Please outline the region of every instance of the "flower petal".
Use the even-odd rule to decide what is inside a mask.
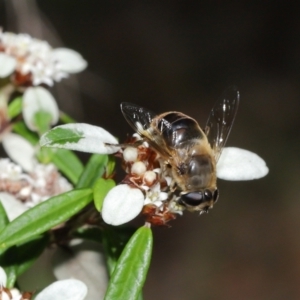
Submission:
[[[0,287],[6,287],[7,280],[7,276],[6,273],[2,267],[0,267]]]
[[[217,164],[217,177],[221,179],[228,180],[236,181],[241,180],[247,180],[258,179],[262,177],[266,176],[269,170],[266,165],[265,161],[256,154],[247,150],[242,149],[233,147],[229,147],[223,149],[221,156]]]
[[[54,300],[52,299],[59,300],[83,300],[87,294],[87,289],[86,285],[82,282],[78,280],[74,279],[66,279],[68,280],[63,280],[57,281],[47,287],[39,293],[35,299],[36,300]]]
[[[126,184],[121,184],[111,189],[105,198],[103,204],[102,213],[102,217],[105,223],[117,226],[128,222],[136,217],[141,211],[143,207],[144,203],[144,196],[140,189],[132,188]]]
[[[26,140],[22,137],[16,134],[12,133],[7,133],[9,134],[4,135],[2,142],[3,142],[3,146],[6,152],[11,159],[22,167],[25,171],[29,172],[33,171],[34,165],[35,148]]]
[[[57,104],[53,96],[49,91],[42,87],[31,87],[26,89],[23,99],[23,114],[24,120],[29,129],[34,131],[37,129],[34,123],[34,117],[37,112],[41,111],[49,113],[52,117],[51,121],[51,125],[57,124],[59,117],[59,112]]]
[[[61,148],[91,153],[106,154],[111,154],[117,152],[121,147],[106,145],[109,144],[118,144],[117,139],[104,129],[100,127],[82,123],[76,123],[74,124],[67,124],[58,126],[47,132],[41,137],[40,142],[41,146]]]
[[[108,279],[107,268],[102,248],[99,243],[92,241],[75,239],[77,240],[72,240],[68,247],[63,247],[57,248],[52,259],[51,260],[52,268],[57,279],[64,279],[72,277],[76,273],[76,279],[82,280],[87,286],[89,299],[103,299],[107,286]]]
[[[12,57],[4,53],[0,53],[0,67],[1,65],[0,72],[0,78],[4,78],[10,75],[15,69],[17,63],[15,58]]]
[[[82,71],[87,67],[87,63],[79,53],[73,50],[66,48],[57,48],[53,50],[53,56],[59,63],[59,69],[66,72],[71,73],[77,73]]]
[[[11,221],[18,217],[20,215],[27,210],[24,204],[20,201],[10,194],[5,192],[0,192],[0,200],[5,210],[8,217],[9,221]]]

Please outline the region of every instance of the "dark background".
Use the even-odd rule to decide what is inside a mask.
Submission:
[[[241,102],[236,121],[227,145],[245,148],[257,153],[265,159],[270,169],[269,175],[261,180],[249,182],[234,182],[218,181],[221,195],[215,208],[207,215],[198,216],[187,212],[172,223],[170,229],[154,228],[154,255],[144,291],[146,300],[249,299],[300,299],[300,144],[299,140],[300,122],[300,20],[298,3],[286,1],[180,1],[149,1],[49,0],[37,1],[37,8],[32,1],[0,1],[0,21],[6,31],[27,32],[37,37],[49,40],[54,47],[65,46],[79,51],[89,63],[89,68],[75,79],[68,79],[57,85],[54,91],[61,107],[78,120],[104,127],[122,140],[132,131],[121,115],[119,104],[124,101],[133,102],[157,112],[177,110],[192,116],[203,126],[211,108],[224,89],[233,84],[238,85],[241,95]],[[38,6],[44,25],[40,25],[37,15]]]

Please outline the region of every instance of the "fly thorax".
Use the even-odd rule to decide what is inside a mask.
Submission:
[[[207,187],[211,185],[214,177],[214,167],[212,163],[211,157],[208,155],[196,155],[191,157],[191,158],[187,164],[186,174],[187,182],[186,181],[187,189],[196,191]]]

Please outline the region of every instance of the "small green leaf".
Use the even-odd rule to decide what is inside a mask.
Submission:
[[[135,300],[139,299],[142,288],[146,278],[151,258],[153,241],[151,228],[146,227],[140,227],[131,238],[125,247],[114,270],[106,292],[104,300],[113,300],[126,299]]]
[[[73,184],[77,183],[84,169],[84,167],[82,163],[74,152],[71,151],[66,149],[53,149],[51,150],[56,150],[52,159],[52,161],[56,166]]]
[[[106,262],[108,269],[109,275],[111,276],[114,270],[118,260],[125,246],[129,240],[136,230],[135,228],[126,226],[117,226],[119,227],[111,226],[106,226],[103,232],[103,236],[102,241],[104,251],[106,258]]]
[[[17,279],[17,266],[15,265],[5,266],[5,264],[1,264],[1,267],[3,267],[7,276],[7,280],[6,287],[9,288],[13,288],[15,283]]]
[[[115,168],[116,160],[115,162],[115,157],[111,155],[110,154],[106,168],[105,177],[108,178],[113,174]]]
[[[138,300],[143,300],[143,297],[142,292],[141,292],[138,298]]]
[[[93,154],[90,158],[83,172],[80,177],[78,182],[76,186],[76,188],[90,187],[92,188],[98,178],[99,178],[104,174],[106,165],[108,160],[108,156],[107,155],[97,154]]]
[[[94,201],[96,209],[100,212],[102,209],[103,201],[108,192],[115,186],[115,182],[111,179],[107,179],[107,180],[103,178],[99,178],[96,182],[93,188],[94,194]]]
[[[12,248],[13,249],[15,249],[14,254],[12,255],[14,263],[17,267],[17,276],[19,276],[25,272],[25,271],[31,267],[31,266],[42,253],[44,250],[48,245],[50,236],[48,235],[50,234],[45,234],[37,237],[35,237],[31,240],[25,243]]]
[[[44,148],[40,148],[36,155],[37,159],[43,164],[47,164],[51,163],[54,155],[54,152],[52,148],[46,148],[42,147]]]
[[[0,200],[0,232],[2,231],[9,222],[9,220],[7,216],[6,212],[2,204],[1,199]]]
[[[41,236],[35,237],[33,239],[23,244],[9,248],[5,253],[1,256],[0,265],[5,268],[6,273],[8,277],[8,279],[6,287],[10,288],[14,287],[15,282],[18,276],[25,272],[36,260],[47,246],[49,241],[49,235],[45,235]]]
[[[13,130],[20,135],[30,142],[32,145],[36,145],[38,142],[38,136],[36,133],[29,130],[23,121],[22,121],[15,123],[13,126]]]
[[[69,219],[71,217],[78,212],[90,202],[92,201],[93,195],[91,189],[80,189],[67,192],[51,198],[39,204],[25,212],[6,226],[0,233],[0,253],[7,249],[9,247],[17,244],[24,243],[35,236],[39,235]]]
[[[66,149],[50,148],[41,148],[37,156],[40,162],[47,164],[51,162],[56,165],[56,167],[73,183],[71,184],[76,184],[84,168],[82,163],[74,152]]]
[[[60,118],[61,122],[65,124],[74,123],[76,122],[75,119],[74,119],[64,112],[62,111],[60,111]]]
[[[49,112],[45,111],[39,111],[34,114],[34,125],[36,126],[37,130],[40,134],[42,134],[49,130],[51,128],[52,116]]]
[[[78,228],[76,232],[74,232],[74,236],[78,238],[83,239],[94,241],[100,243],[102,243],[102,237],[103,229],[102,229],[99,227],[87,227],[86,226]]]
[[[8,107],[8,115],[10,119],[14,118],[22,112],[22,97],[18,97],[11,101]]]
[[[77,130],[58,127],[56,127],[45,134],[41,143],[41,146],[48,146],[63,145],[67,143],[77,143],[80,139],[84,138],[84,134],[81,132]]]

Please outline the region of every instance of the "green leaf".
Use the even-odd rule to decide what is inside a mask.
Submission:
[[[41,163],[43,164],[47,164],[51,163],[55,152],[55,149],[47,148],[40,148],[36,155],[36,156]]]
[[[60,125],[56,127],[42,135],[39,142],[40,146],[47,147],[65,148],[66,149],[90,153],[106,154],[110,154],[115,153],[119,151],[121,147],[117,143],[116,138],[103,128],[88,124],[82,123],[74,123],[68,124]]]
[[[17,279],[17,267],[16,265],[6,266],[5,264],[1,264],[1,267],[3,267],[7,276],[7,280],[6,287],[9,288],[13,288],[15,283]]]
[[[106,292],[104,300],[113,300],[126,299],[135,300],[139,299],[142,288],[146,278],[151,258],[153,241],[152,236],[152,232],[150,228],[145,226],[138,229],[128,242],[123,251],[114,270]]]
[[[83,226],[85,227],[78,228],[76,232],[74,232],[74,236],[79,238],[94,241],[100,243],[102,242],[102,237],[103,229],[102,229],[99,227],[89,227]]]
[[[51,128],[52,115],[49,112],[45,111],[39,111],[34,114],[34,124],[37,128],[37,131],[41,134],[45,133],[47,131]]]
[[[143,300],[143,297],[142,292],[141,292],[138,298],[138,300]]]
[[[112,226],[106,226],[104,232],[103,230],[103,235],[102,242],[109,274],[112,275],[118,260],[125,246],[129,240],[136,230],[135,228],[126,226],[120,226],[116,227]]]
[[[2,231],[9,222],[9,220],[5,210],[2,204],[1,199],[0,200],[0,232]]]
[[[73,184],[77,183],[84,169],[84,167],[82,163],[74,152],[71,151],[66,149],[53,149],[51,150],[56,150],[52,159],[52,161],[57,167]]]
[[[82,209],[84,207],[93,199],[92,189],[80,189],[78,190],[74,190],[51,198],[30,209],[22,214],[6,226],[2,232],[0,232],[0,253],[7,249],[8,247],[25,242],[34,237],[43,233],[67,220]]]
[[[49,241],[49,235],[42,235],[44,236],[39,236],[23,244],[16,246],[12,247],[5,252],[1,257],[0,264],[5,269],[8,279],[6,287],[10,288],[14,287],[16,279],[30,267],[36,260],[47,246]]]
[[[99,178],[96,182],[93,188],[94,194],[94,201],[96,209],[100,212],[102,209],[103,201],[108,192],[115,186],[115,184],[114,180],[110,179]]]
[[[42,253],[44,250],[48,245],[50,236],[47,234],[45,234],[37,237],[35,237],[31,240],[25,243],[11,248],[15,250],[14,251],[12,257],[14,257],[14,259],[13,260],[17,267],[17,276],[19,276],[27,270],[36,260]]]
[[[107,164],[106,168],[105,177],[108,178],[113,175],[113,173],[115,168],[116,160],[115,162],[115,157],[111,155],[109,155],[108,163]]]
[[[19,115],[22,111],[22,97],[18,97],[11,101],[8,107],[8,115],[10,119],[11,119]]]
[[[136,230],[134,227],[122,226],[118,226],[118,227],[106,225],[105,227],[89,227],[83,226],[77,229],[73,234],[73,236],[83,239],[91,240],[102,244],[105,255],[109,273],[111,275],[116,265],[117,261],[121,254],[125,246],[129,240]]]
[[[36,145],[38,143],[38,139],[39,139],[37,134],[29,130],[23,121],[22,121],[15,123],[13,126],[13,130],[20,135],[30,142],[32,145]]]
[[[65,124],[74,123],[76,122],[75,119],[74,119],[64,112],[62,111],[60,111],[60,118],[61,122]]]
[[[107,155],[97,154],[93,154],[90,158],[83,172],[82,173],[76,186],[76,188],[90,187],[92,188],[98,178],[99,178],[104,174],[106,165],[108,160],[108,156]]]
[[[56,165],[57,168],[75,185],[78,181],[80,176],[83,171],[84,167],[82,163],[74,152],[66,149],[50,148],[41,148],[37,156],[38,156],[39,161],[43,163],[43,164],[47,164],[51,162]]]
[[[58,127],[54,128],[48,132],[43,136],[43,142],[40,146],[48,146],[63,145],[67,143],[77,143],[80,139],[84,138],[84,134],[78,130],[62,128],[61,127]]]

